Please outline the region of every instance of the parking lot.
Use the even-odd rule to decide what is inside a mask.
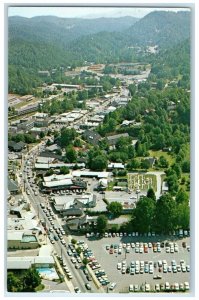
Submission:
[[[169,242],[172,242],[178,252],[171,253],[167,253],[169,247],[166,247],[167,237],[132,237],[125,236],[127,237],[109,237],[100,239],[83,237],[82,239],[87,243],[89,248],[92,249],[94,255],[100,264],[102,269],[104,269],[111,283],[115,282],[117,284],[112,292],[106,286],[105,288],[106,292],[125,293],[129,292],[129,286],[137,284],[140,290],[146,283],[150,284],[150,291],[155,290],[155,284],[165,284],[167,281],[171,286],[175,283],[182,283],[184,286],[184,282],[190,282],[190,274],[189,270],[190,262],[190,252],[182,246],[182,242],[186,242],[186,244],[189,248],[190,242],[190,237],[178,240],[174,237],[170,237]],[[135,265],[139,265],[137,268],[137,272],[130,274],[129,270],[122,274],[122,268],[118,271],[117,265],[125,261],[125,269],[130,269],[131,263],[133,261]],[[164,247],[159,247],[160,253],[156,249],[154,253],[153,245],[149,248],[150,244],[159,242],[164,241]],[[143,253],[140,253],[140,243],[143,243]],[[147,243],[147,254],[144,250],[144,243]],[[118,253],[119,247],[121,248],[121,254]],[[136,247],[136,243],[139,243],[139,247]],[[174,272],[174,260],[176,267]],[[129,249],[127,254],[126,248]],[[148,268],[147,272],[144,271]],[[158,275],[159,279],[156,278]]]

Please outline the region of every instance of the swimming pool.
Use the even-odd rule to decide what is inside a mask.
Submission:
[[[52,280],[53,279],[57,279],[59,278],[55,269],[56,268],[49,268],[46,267],[42,268],[37,268],[37,270],[41,276],[43,278]]]

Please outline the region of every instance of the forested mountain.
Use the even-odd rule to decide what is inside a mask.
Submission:
[[[147,45],[152,44],[152,45],[156,44],[163,47],[169,47],[182,41],[190,37],[190,13],[181,11],[176,13],[174,12],[159,11],[155,11],[147,15],[132,26],[126,31],[129,41],[132,41],[132,43],[136,43],[139,45]]]
[[[131,47],[136,45],[140,46],[153,45],[158,44],[161,51],[171,48],[176,44],[184,41],[189,38],[190,24],[190,12],[181,12],[175,13],[160,11],[156,11],[151,13],[140,20],[130,17],[114,18],[84,19],[65,19],[51,16],[47,17],[35,17],[30,19],[19,17],[9,17],[9,33],[8,38],[9,46],[9,91],[14,92],[18,92],[24,89],[24,93],[28,92],[32,88],[38,85],[41,80],[38,76],[38,71],[48,69],[71,65],[78,66],[82,65],[85,60],[97,63],[107,63],[123,61],[135,61],[134,51]],[[169,56],[173,55],[170,52]],[[161,69],[161,62],[159,66]]]
[[[84,19],[76,18],[61,18],[53,16],[39,16],[28,19],[30,18],[18,17],[9,17],[9,41],[16,40],[23,40],[31,42],[41,42],[58,43],[58,45],[66,46],[72,41],[86,35],[94,34],[105,31],[108,32],[117,32],[124,31],[135,23],[139,19],[132,17],[110,18]]]

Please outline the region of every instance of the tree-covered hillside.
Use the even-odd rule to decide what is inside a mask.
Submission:
[[[81,66],[86,61],[97,63],[115,63],[125,61],[133,62],[140,59],[151,60],[154,64],[153,73],[155,74],[155,66],[159,73],[168,57],[171,57],[170,64],[178,64],[178,57],[185,58],[187,49],[185,48],[182,53],[180,47],[178,53],[166,51],[177,43],[181,43],[189,39],[190,23],[190,13],[179,12],[177,13],[155,11],[138,21],[134,18],[129,17],[108,19],[104,18],[88,20],[82,19],[66,19],[54,17],[37,17],[30,19],[18,17],[9,17],[9,42],[8,46],[9,50],[9,92],[24,93],[29,92],[42,81],[38,74],[38,70],[49,70],[63,66],[65,69],[68,65]],[[157,59],[158,63],[156,63],[156,56],[150,56],[141,54],[137,55],[131,47],[137,45],[142,47],[151,44],[158,44],[162,57]]]
[[[163,47],[171,47],[176,44],[190,37],[190,12],[182,12],[173,13],[175,12],[158,11],[160,12],[154,11],[147,15],[135,24],[129,28],[126,32],[128,38],[132,43],[136,43],[139,45],[146,45],[153,44]]]

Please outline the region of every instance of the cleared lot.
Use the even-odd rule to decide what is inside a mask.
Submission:
[[[166,248],[161,248],[161,252],[153,252],[153,247],[148,249],[148,253],[136,253],[135,246],[133,249],[130,244],[130,252],[126,252],[123,244],[140,242],[158,242],[158,240],[166,242],[166,238],[160,237],[119,237],[105,238],[97,240],[94,238],[89,239],[83,238],[92,250],[96,258],[106,272],[110,281],[116,283],[114,290],[109,292],[121,293],[125,293],[129,292],[129,287],[131,284],[135,285],[136,283],[140,287],[148,282],[153,290],[156,283],[160,284],[168,282],[171,284],[178,283],[190,282],[190,274],[186,267],[190,265],[190,253],[186,248],[182,247],[182,242],[185,240],[188,246],[190,241],[189,238],[181,240],[174,240],[171,242],[176,243],[179,252],[169,253],[166,252]],[[126,268],[130,267],[132,261],[139,263],[139,274],[122,273],[122,267],[119,271],[117,268],[118,263],[123,263],[121,262],[126,261],[125,269]],[[166,261],[167,272],[163,273],[163,266],[159,267],[158,261]],[[150,275],[149,271],[145,274],[145,269],[148,261],[148,264],[154,264]],[[178,270],[175,274],[172,267],[172,260],[176,260],[176,269],[178,266]],[[121,242],[121,254],[115,253],[114,245],[117,249]],[[142,274],[140,274],[141,267],[140,262],[144,263],[144,270]],[[183,259],[186,271],[182,271],[181,259],[182,261]],[[154,279],[155,275],[160,275],[162,279]],[[181,265],[181,269],[179,270],[179,265]],[[170,272],[167,271],[172,268]],[[108,245],[109,249],[106,249]],[[113,251],[109,250],[113,248]],[[105,289],[108,293],[108,289]],[[110,252],[113,252],[111,255]]]

